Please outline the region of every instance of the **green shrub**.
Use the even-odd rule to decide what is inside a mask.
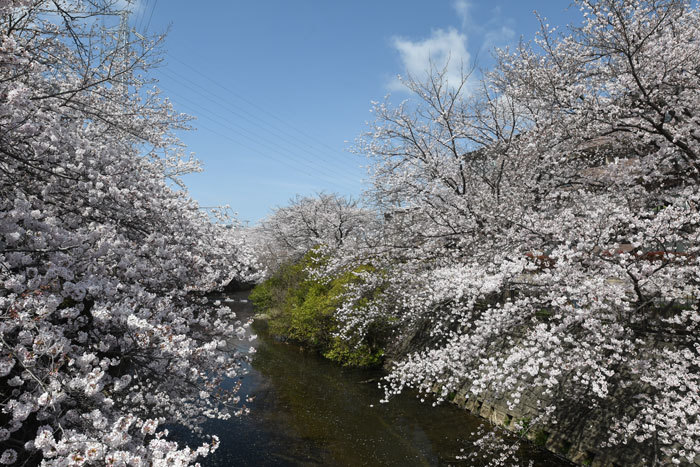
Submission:
[[[310,272],[323,262],[324,258],[316,250],[312,250],[297,262],[284,265],[271,277],[254,288],[249,297],[258,311],[265,313],[274,308],[277,313],[270,313],[268,325],[270,332],[301,344],[317,351],[327,358],[346,366],[375,366],[381,364],[383,352],[375,331],[371,337],[360,342],[353,342],[334,335],[338,325],[334,313],[342,303],[342,297],[348,285],[362,281],[355,273],[372,270],[367,266],[360,266],[331,280],[322,280],[311,277]],[[360,306],[364,304],[368,299],[360,302]]]
[[[330,348],[323,353],[324,357],[341,364],[345,366],[366,367],[379,366],[382,362],[384,351],[381,349],[372,349],[369,345],[365,344],[354,346],[346,340],[334,337],[330,345]]]
[[[535,445],[540,446],[545,446],[549,438],[550,434],[550,433],[544,430],[538,430],[534,437],[533,442]]]
[[[262,310],[267,310],[273,307],[275,303],[274,297],[275,285],[271,278],[254,287],[249,296],[249,298],[257,309]]]

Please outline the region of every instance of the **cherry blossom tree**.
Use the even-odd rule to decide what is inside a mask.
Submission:
[[[288,205],[277,208],[255,228],[249,238],[254,238],[259,263],[266,265],[267,270],[274,271],[281,263],[297,260],[314,247],[322,248],[329,255],[343,245],[349,248],[361,242],[376,229],[376,215],[371,211],[360,206],[357,200],[345,198],[336,194],[319,193],[315,196],[302,197],[298,196],[290,200]]]
[[[226,417],[242,413],[235,390],[220,393],[218,384],[226,377],[239,378],[244,356],[229,350],[224,339],[245,329],[228,308],[210,305],[204,293],[244,274],[248,253],[223,217],[217,223],[178,187],[178,175],[199,169],[195,161],[185,157],[173,131],[186,127],[187,117],[177,113],[145,78],[160,39],[136,39],[99,26],[101,17],[114,18],[116,1],[0,0],[0,257],[0,463],[32,461],[50,465],[87,464],[104,465],[188,464],[216,449],[217,438],[195,449],[170,441],[162,423],[177,423],[195,429],[204,417]]]
[[[560,426],[559,430],[582,429],[581,420],[596,424],[595,448],[604,455],[627,445],[644,465],[691,462],[700,454],[700,352],[698,298],[700,294],[700,223],[698,178],[700,114],[700,11],[695,3],[672,0],[580,0],[583,24],[560,34],[545,25],[535,42],[498,54],[498,68],[486,76],[481,89],[468,95],[437,70],[425,81],[406,81],[415,99],[394,107],[388,102],[375,105],[376,120],[358,147],[373,160],[373,198],[384,214],[384,242],[365,251],[346,252],[346,261],[373,262],[376,277],[361,284],[340,312],[348,332],[362,332],[368,320],[390,317],[405,338],[421,328],[427,337],[421,347],[395,363],[386,383],[388,397],[408,386],[430,393],[439,387],[439,399],[466,387],[472,397],[506,398],[511,408],[519,407],[528,394],[537,394],[538,404],[532,417],[542,427]],[[374,305],[358,304],[367,294],[360,287],[373,287],[383,292]]]

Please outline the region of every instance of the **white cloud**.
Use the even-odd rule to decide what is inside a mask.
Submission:
[[[429,37],[417,40],[401,37],[393,37],[392,44],[399,54],[403,67],[400,75],[409,75],[419,80],[423,80],[430,70],[441,70],[447,66],[446,78],[449,84],[454,85],[461,82],[462,72],[468,72],[485,61],[489,63],[489,57],[495,48],[504,47],[512,43],[516,36],[513,19],[505,16],[500,7],[491,7],[485,19],[480,17],[479,21],[474,20],[474,5],[471,0],[452,0],[451,6],[460,22],[458,28],[453,27],[434,29]],[[405,87],[397,77],[388,84],[389,91],[406,91]],[[469,93],[471,88],[476,84],[477,78],[474,74],[466,84],[464,92]],[[477,56],[473,59],[468,46],[471,41],[471,51]]]
[[[501,26],[490,29],[484,34],[484,41],[481,49],[489,52],[498,47],[503,47],[512,42],[515,37],[515,31],[510,27],[502,24]]]
[[[424,40],[412,41],[408,39],[397,37],[393,38],[393,46],[399,53],[405,73],[419,80],[425,78],[431,70],[441,70],[447,67],[446,77],[449,84],[456,85],[460,82],[462,70],[467,70],[470,65],[470,55],[467,49],[467,36],[453,28],[447,30],[439,29],[433,31],[430,37]],[[405,89],[399,80],[395,79],[389,86],[392,90]]]
[[[472,6],[469,1],[463,0],[455,0],[453,3],[453,7],[460,18],[463,29],[467,27],[470,22],[470,18],[469,11]]]
[[[461,21],[462,31],[467,31],[472,38],[479,37],[482,39],[479,56],[483,53],[490,53],[495,47],[503,47],[512,42],[515,37],[515,32],[512,27],[514,23],[513,19],[504,17],[502,9],[499,5],[491,9],[490,16],[486,22],[479,22],[473,21],[472,10],[473,4],[466,0],[454,0],[452,6]]]

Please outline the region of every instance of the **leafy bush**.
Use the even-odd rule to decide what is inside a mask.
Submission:
[[[342,302],[347,285],[362,282],[357,273],[368,270],[368,266],[360,266],[337,277],[330,280],[316,278],[309,274],[325,260],[316,250],[310,250],[299,262],[284,264],[273,276],[255,287],[251,293],[250,298],[258,311],[269,314],[269,326],[270,332],[318,351],[326,358],[346,366],[368,367],[381,364],[384,352],[378,339],[364,339],[358,342],[334,335],[338,328],[335,312]]]

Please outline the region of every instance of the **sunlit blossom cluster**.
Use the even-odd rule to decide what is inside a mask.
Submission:
[[[245,234],[248,245],[255,250],[255,260],[263,274],[273,273],[282,263],[297,260],[312,248],[322,250],[324,255],[331,255],[341,246],[351,249],[360,242],[364,242],[376,224],[375,213],[359,205],[357,200],[345,198],[336,194],[319,193],[314,196],[302,197],[298,196],[290,200],[288,205],[278,207],[257,226],[248,230]]]
[[[482,89],[466,91],[445,77],[446,70],[436,70],[426,79],[404,80],[414,98],[395,106],[389,100],[374,105],[376,120],[357,148],[371,160],[373,186],[368,195],[384,216],[381,228],[362,248],[344,249],[329,263],[339,269],[357,263],[374,265],[361,284],[352,284],[338,313],[344,336],[366,332],[372,322],[393,323],[398,340],[419,337],[422,347],[395,361],[386,382],[387,399],[408,387],[437,395],[438,401],[467,387],[469,397],[503,398],[515,410],[528,395],[538,394],[536,418],[540,427],[573,426],[587,419],[602,433],[597,450],[628,446],[646,463],[693,463],[700,454],[700,128],[700,13],[696,4],[683,1],[581,0],[582,25],[561,33],[544,24],[537,40],[497,54],[498,66],[484,77]]]
[[[0,289],[0,439],[2,464],[40,460],[46,465],[189,465],[218,447],[217,438],[192,449],[169,439],[165,423],[176,423],[196,430],[205,417],[226,418],[241,412],[235,390],[221,392],[218,385],[225,377],[238,378],[244,355],[231,351],[225,340],[245,328],[228,307],[210,304],[205,293],[247,273],[252,262],[233,225],[199,209],[184,191],[178,189],[179,175],[198,169],[195,161],[184,155],[172,132],[185,126],[187,118],[177,112],[142,78],[158,42],[120,37],[113,30],[96,28],[100,17],[111,14],[115,2],[0,0]]]

